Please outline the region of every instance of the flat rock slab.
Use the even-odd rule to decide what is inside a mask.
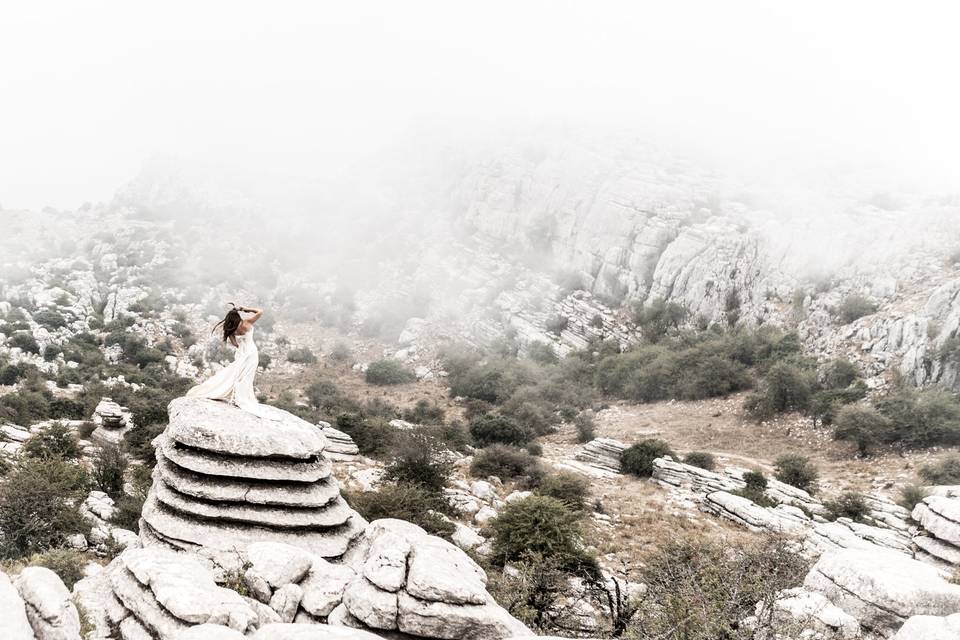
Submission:
[[[293,415],[278,409],[274,413],[281,419],[275,420],[263,419],[227,403],[204,399],[181,397],[172,401],[168,408],[169,418],[168,435],[174,440],[190,447],[218,453],[244,457],[275,458],[287,458],[310,460],[322,454],[326,441],[319,428]]]
[[[229,549],[260,541],[274,541],[289,544],[306,550],[325,558],[337,558],[344,554],[351,541],[362,533],[366,523],[358,514],[354,514],[341,526],[321,531],[297,530],[285,530],[253,525],[244,525],[185,517],[159,503],[154,497],[150,495],[144,505],[141,517],[164,544],[190,550],[202,547]],[[152,539],[148,536],[141,539],[147,544],[153,543]]]
[[[338,483],[331,476],[314,482],[278,482],[240,480],[217,476],[208,476],[185,469],[170,462],[161,451],[157,451],[157,464],[154,474],[155,482],[158,475],[162,482],[181,493],[200,499],[228,502],[241,502],[258,505],[309,507],[322,507],[336,500],[340,495]]]
[[[289,529],[320,528],[337,527],[344,524],[355,512],[340,498],[326,506],[318,508],[300,508],[257,505],[248,505],[244,503],[222,503],[203,501],[177,492],[162,482],[156,482],[151,489],[157,500],[175,511],[197,517],[222,521],[243,523]]]
[[[960,636],[960,612],[952,615],[943,617],[931,616],[914,616],[909,619],[891,640],[957,640]]]
[[[331,463],[323,458],[306,461],[247,458],[230,455],[212,453],[180,446],[165,433],[154,439],[153,444],[166,459],[179,467],[202,474],[235,479],[247,479],[273,481],[313,482],[331,476]]]

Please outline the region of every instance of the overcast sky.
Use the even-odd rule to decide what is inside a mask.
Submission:
[[[948,182],[959,178],[957,152],[960,147],[959,16],[948,2],[724,2],[484,1],[196,2],[38,2],[0,3],[0,204],[7,208],[73,207],[107,198],[157,152],[302,176],[322,175],[422,127],[467,132],[544,122],[609,123],[649,131],[767,164],[792,156],[884,163],[899,172]]]

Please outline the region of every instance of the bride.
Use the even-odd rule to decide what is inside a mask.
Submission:
[[[231,303],[232,307],[223,320],[215,325],[213,331],[222,328],[223,341],[231,343],[237,349],[234,361],[207,380],[189,390],[186,396],[229,402],[246,411],[262,418],[279,419],[272,412],[273,408],[259,403],[254,393],[254,379],[259,363],[258,350],[253,340],[254,325],[263,313],[262,309],[238,307]],[[253,314],[244,317],[240,314]]]

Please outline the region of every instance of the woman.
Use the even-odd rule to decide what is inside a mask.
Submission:
[[[258,351],[253,339],[254,324],[264,314],[261,309],[238,307],[231,303],[232,307],[223,320],[214,326],[213,332],[222,327],[223,341],[231,343],[237,350],[233,363],[222,369],[206,381],[190,389],[187,394],[188,397],[205,398],[229,402],[246,411],[263,418],[275,418],[271,413],[272,408],[258,403],[254,390],[254,379],[259,363]],[[240,314],[252,314],[245,318]]]

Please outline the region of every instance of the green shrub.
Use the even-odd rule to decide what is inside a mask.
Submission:
[[[317,359],[310,348],[306,347],[290,349],[287,355],[287,360],[292,363],[301,364],[312,364],[317,362]]]
[[[116,502],[115,509],[110,521],[114,525],[134,532],[139,534],[139,522],[146,497],[152,483],[152,474],[149,467],[139,466],[134,466],[130,473],[130,482],[131,492],[120,495]]]
[[[374,457],[379,457],[387,454],[395,441],[397,430],[389,425],[383,418],[373,417],[367,417],[357,413],[340,413],[336,419],[337,427],[350,435],[362,455]]]
[[[628,447],[623,453],[621,459],[621,467],[623,471],[640,477],[650,477],[653,472],[653,461],[658,458],[675,455],[668,444],[664,440],[654,439],[648,439]]]
[[[837,310],[839,318],[842,324],[849,324],[860,318],[875,312],[878,308],[877,304],[862,295],[857,294],[853,294],[848,296],[842,301]]]
[[[442,424],[445,416],[445,412],[443,408],[436,404],[431,404],[427,399],[419,399],[413,409],[407,409],[403,411],[403,419],[418,424]]]
[[[588,412],[580,412],[576,417],[574,422],[577,433],[577,442],[583,444],[591,441],[596,438],[595,431],[595,421],[593,415]]]
[[[365,379],[367,383],[378,385],[391,385],[408,383],[416,380],[416,376],[398,361],[394,359],[382,359],[370,363],[365,373]]]
[[[551,497],[563,502],[567,507],[575,511],[580,511],[584,510],[589,493],[589,483],[581,476],[575,473],[564,471],[546,475],[540,483],[535,492],[539,495]]]
[[[330,353],[330,358],[337,362],[345,362],[351,359],[352,353],[348,345],[343,342],[337,342],[332,349]]]
[[[79,465],[54,458],[24,458],[19,461],[0,484],[0,557],[16,558],[62,546],[68,536],[78,533],[87,534],[90,528],[80,515],[78,506],[86,496],[89,485],[88,477]]]
[[[705,452],[691,452],[686,455],[683,460],[684,463],[710,471],[714,470],[716,466],[715,458],[712,454]]]
[[[765,493],[768,483],[767,479],[761,471],[757,470],[746,471],[743,477],[746,486],[742,489],[732,492],[734,494],[748,499],[760,506],[767,507],[775,506],[775,504]]]
[[[69,427],[61,423],[56,422],[47,426],[24,443],[23,452],[29,458],[48,458],[62,460],[75,460],[80,457],[81,451],[77,438]]]
[[[914,484],[907,484],[901,488],[897,502],[901,506],[907,510],[912,511],[916,505],[922,502],[929,494],[929,490],[925,487]]]
[[[49,309],[44,309],[33,314],[33,318],[34,322],[47,328],[53,330],[67,326],[67,320],[62,314],[57,311]]]
[[[859,492],[849,491],[832,500],[827,500],[823,503],[832,521],[842,517],[851,519],[858,522],[864,522],[870,510],[863,495]]]
[[[267,354],[259,351],[258,356],[258,368],[265,370],[269,368],[272,363],[272,358]]]
[[[559,561],[565,569],[580,573],[588,573],[596,570],[596,562],[582,549],[582,537],[578,514],[557,499],[545,496],[531,496],[507,504],[490,524],[493,534],[493,556],[499,563],[506,563],[523,559],[533,554]]]
[[[400,483],[419,485],[426,489],[440,493],[449,480],[453,467],[449,452],[439,441],[422,433],[414,432],[399,434],[392,449],[391,458],[385,469],[385,478]]]
[[[97,447],[94,452],[90,474],[94,485],[97,489],[106,493],[113,498],[118,498],[123,492],[125,475],[128,465],[128,460],[118,445],[106,444]]]
[[[921,390],[902,388],[894,391],[876,401],[877,409],[891,421],[891,428],[885,433],[885,443],[898,444],[906,448],[922,448],[934,446],[952,446],[960,444],[960,402],[957,397],[944,390],[932,388]]]
[[[806,491],[812,494],[816,488],[816,484],[819,474],[818,470],[808,458],[797,454],[789,454],[779,457],[775,462],[776,473],[775,477],[782,482]]]
[[[33,336],[33,335],[27,332],[17,332],[8,338],[9,347],[18,348],[25,352],[40,355],[40,346]]]
[[[682,305],[657,298],[646,306],[638,305],[634,310],[634,322],[640,326],[644,339],[651,343],[656,343],[673,331],[676,331],[688,316],[688,312]]]
[[[543,365],[551,365],[559,362],[559,358],[551,345],[541,342],[533,342],[526,346],[527,357],[537,363]]]
[[[485,414],[477,418],[470,423],[470,434],[477,443],[482,446],[493,444],[523,445],[531,439],[531,433],[512,418],[494,412]]]
[[[434,491],[426,489],[422,486],[400,483],[382,485],[377,491],[367,492],[350,492],[345,495],[351,506],[369,521],[386,518],[394,518],[411,522],[423,528],[430,534],[448,538],[455,530],[454,524],[444,519],[440,514],[450,509],[444,499]]]
[[[156,453],[152,441],[164,431],[164,425],[157,423],[142,425],[137,425],[125,433],[123,437],[123,448],[130,456],[152,468],[156,465]]]
[[[811,564],[783,539],[771,536],[738,543],[718,537],[694,536],[678,536],[675,540],[659,546],[647,559],[637,579],[648,586],[634,624],[645,632],[642,637],[678,640],[711,640],[756,637],[773,637],[782,630],[774,616],[773,603],[779,600],[782,590],[800,586]],[[745,635],[742,619],[756,615],[756,622]],[[759,616],[756,610],[761,602]]]
[[[752,394],[746,399],[745,408],[747,413],[757,420],[769,419],[776,414],[791,411],[805,411],[809,406],[815,382],[815,377],[812,371],[788,362],[778,362],[769,367],[761,391]]]
[[[527,452],[534,456],[542,456],[543,452],[543,448],[541,444],[536,442],[529,442],[523,447]]]
[[[841,407],[834,420],[834,439],[850,441],[856,444],[859,455],[864,456],[869,455],[876,444],[890,440],[888,434],[892,426],[892,422],[871,406],[853,405]]]
[[[545,330],[558,336],[569,326],[569,318],[562,315],[557,315],[548,319],[545,324]]]
[[[960,484],[960,455],[953,454],[946,457],[932,464],[926,465],[920,468],[919,474],[926,484],[931,485],[956,485]]]
[[[62,347],[58,345],[54,344],[49,344],[44,347],[43,352],[43,357],[46,362],[51,362],[57,359],[58,356],[62,355],[63,351]]]
[[[23,561],[27,566],[39,566],[47,568],[54,572],[64,583],[68,590],[72,590],[74,585],[85,576],[85,568],[89,561],[87,557],[78,551],[70,549],[52,549],[50,550],[32,555]]]
[[[844,389],[855,383],[860,377],[860,370],[855,364],[844,358],[836,358],[825,366],[822,371],[822,383],[825,389]]]
[[[534,381],[533,373],[520,366],[514,361],[498,360],[481,364],[469,361],[464,355],[447,361],[454,367],[452,370],[448,368],[451,396],[471,398],[495,404],[505,402],[521,384]]]
[[[475,477],[484,478],[495,476],[505,481],[513,479],[526,486],[536,486],[541,482],[544,476],[544,471],[537,458],[523,450],[503,445],[493,445],[479,451],[474,455],[470,468],[470,473]]]

